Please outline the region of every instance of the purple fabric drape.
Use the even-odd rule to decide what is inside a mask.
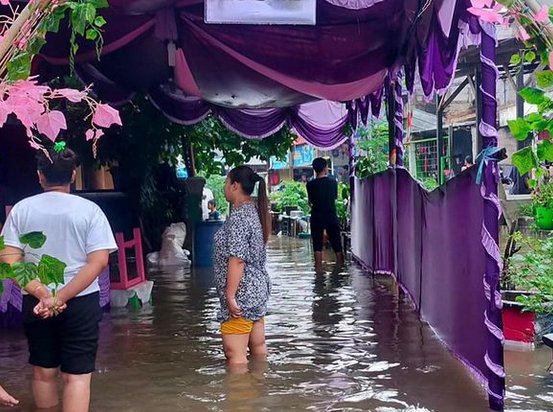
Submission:
[[[339,146],[346,141],[347,137],[343,131],[350,117],[345,105],[324,101],[308,103],[295,108],[251,109],[231,109],[209,104],[204,100],[194,97],[187,97],[178,89],[171,90],[170,87],[165,86],[151,91],[149,96],[153,104],[157,107],[170,119],[178,124],[191,125],[197,123],[210,114],[215,115],[231,130],[244,137],[257,139],[272,135],[287,124],[309,143],[318,148],[331,150]]]
[[[166,0],[154,2],[142,0],[112,0],[110,9],[103,11],[108,22],[104,34],[105,44],[101,61],[97,62],[92,42],[83,42],[76,60],[79,66],[84,82],[93,83],[101,99],[107,102],[120,103],[138,91],[155,94],[159,105],[172,118],[188,122],[206,115],[206,107],[213,105],[226,108],[220,112],[223,120],[231,127],[246,136],[262,137],[254,121],[250,130],[245,123],[233,124],[231,120],[243,118],[243,113],[229,114],[228,109],[265,109],[294,107],[296,112],[301,112],[299,105],[318,99],[349,102],[351,111],[360,113],[362,122],[367,122],[369,113],[379,114],[382,91],[381,83],[385,75],[405,69],[408,89],[412,88],[415,69],[418,65],[425,94],[445,88],[452,79],[459,47],[465,43],[462,27],[472,27],[470,17],[466,10],[469,0],[432,2],[422,10],[415,0],[318,0],[317,26],[212,25],[204,23],[203,0]],[[189,95],[201,98],[207,102],[187,105],[194,110],[203,110],[202,116],[195,113],[183,114],[182,106],[170,108],[170,99],[159,96],[157,89],[172,82]],[[57,65],[67,65],[67,41],[69,34],[64,25],[60,33],[49,37],[42,56],[45,61]],[[322,148],[330,148],[339,141],[335,128],[311,123],[308,127],[325,131],[319,135],[311,134],[307,139]],[[176,45],[177,51],[167,46],[168,42]],[[298,129],[309,130],[303,122]],[[350,120],[357,121],[358,115],[351,115]],[[270,128],[262,128],[264,136]],[[334,124],[341,122],[342,118],[336,118]]]
[[[483,175],[482,195],[485,199],[482,229],[482,244],[486,252],[486,263],[484,275],[484,283],[488,300],[484,314],[488,331],[488,342],[485,358],[488,369],[488,392],[490,396],[489,403],[491,408],[495,410],[503,410],[504,406],[505,386],[505,374],[503,348],[504,340],[501,307],[501,296],[499,288],[500,275],[502,264],[498,241],[500,211],[499,200],[497,195],[499,182],[499,171],[497,163],[486,159],[484,155],[481,162],[485,162]],[[482,96],[482,118],[479,128],[483,138],[484,149],[497,146],[497,112],[496,85],[498,78],[498,71],[495,64],[496,48],[495,27],[490,24],[482,23],[482,33],[480,58],[482,67],[482,84],[480,92]]]
[[[487,306],[482,279],[486,264],[486,255],[481,243],[481,224],[484,214],[484,203],[479,186],[475,184],[476,170],[464,173],[434,192],[428,193],[404,169],[398,168],[379,174],[367,179],[355,181],[355,195],[352,206],[352,251],[357,260],[370,272],[394,275],[421,314],[455,355],[468,366],[475,375],[484,382],[488,376],[488,370],[485,360],[487,341],[487,330],[485,325],[484,310]]]
[[[395,139],[396,161],[397,166],[404,166],[404,147],[403,143],[404,135],[404,106],[402,94],[402,80],[399,76],[395,81],[393,85],[393,96],[395,103],[395,111],[393,121],[394,126],[395,130]]]

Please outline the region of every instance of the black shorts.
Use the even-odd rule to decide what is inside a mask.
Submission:
[[[34,315],[33,310],[38,302],[36,298],[28,295],[24,296],[23,305],[24,325],[29,347],[29,364],[44,368],[60,368],[61,372],[76,375],[88,374],[94,372],[98,345],[99,331],[99,323],[102,316],[102,312],[99,301],[99,293],[93,293],[88,295],[71,299],[67,304],[66,310],[56,317],[42,320]]]
[[[328,238],[335,253],[342,252],[341,231],[340,226],[337,219],[327,219],[317,218],[316,220],[312,219],[310,223],[314,252],[322,252],[324,245],[323,246],[324,231],[326,231]]]

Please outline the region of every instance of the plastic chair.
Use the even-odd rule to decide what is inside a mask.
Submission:
[[[116,240],[118,248],[119,281],[115,282],[111,281],[111,289],[116,290],[127,290],[142,283],[146,282],[145,269],[141,237],[141,232],[139,228],[134,228],[133,233],[134,239],[127,241],[125,241],[123,233],[121,232],[116,233]],[[136,262],[137,274],[136,278],[129,279],[129,276],[127,262],[127,249],[134,249]]]

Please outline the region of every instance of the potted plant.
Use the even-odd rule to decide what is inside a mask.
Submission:
[[[539,184],[533,194],[533,202],[535,222],[538,228],[545,230],[553,230],[553,183],[550,179]]]
[[[504,273],[503,283],[511,286],[514,290],[504,291],[504,299],[505,303],[504,314],[505,331],[507,340],[518,334],[534,335],[534,340],[542,335],[550,332],[553,327],[553,235],[542,239],[525,236],[518,232],[513,235],[513,239],[519,246],[519,252],[509,258]]]

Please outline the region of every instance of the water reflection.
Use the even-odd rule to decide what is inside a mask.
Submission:
[[[98,372],[94,381],[92,411],[100,412],[247,411],[271,411],[478,412],[487,411],[485,393],[418,318],[389,277],[370,277],[355,268],[318,275],[312,270],[310,242],[275,239],[270,244],[269,267],[274,283],[274,292],[266,319],[269,356],[267,361],[254,359],[242,370],[226,370],[216,317],[217,299],[209,270],[175,270],[150,275],[155,282],[153,305],[139,309],[114,309],[105,315],[102,325]],[[545,372],[551,356],[547,349],[529,353],[506,353],[509,366],[509,411],[534,411],[549,410],[553,396],[551,376]],[[0,377],[24,403],[16,411],[30,411],[29,376],[26,367],[26,346],[21,332],[3,332],[0,341]]]

